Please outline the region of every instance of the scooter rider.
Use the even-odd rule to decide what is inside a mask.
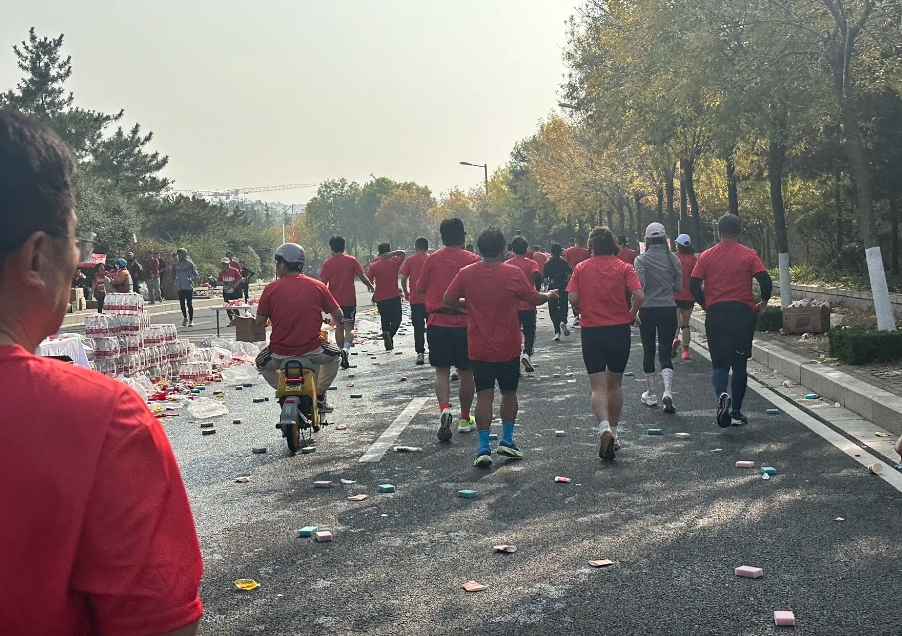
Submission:
[[[275,257],[278,279],[265,287],[259,301],[256,319],[257,326],[265,326],[268,320],[273,324],[269,343],[256,358],[257,368],[272,387],[277,389],[282,362],[287,357],[305,357],[317,366],[316,377],[318,407],[321,412],[331,412],[332,408],[326,403],[326,392],[337,376],[340,359],[340,350],[335,346],[321,339],[322,313],[330,314],[334,324],[341,324],[343,317],[341,310],[326,286],[322,282],[302,274],[305,263],[305,251],[299,244],[285,243],[276,250]]]

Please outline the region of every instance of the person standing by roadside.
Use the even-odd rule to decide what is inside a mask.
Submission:
[[[109,280],[105,264],[99,263],[95,268],[95,272],[92,281],[92,295],[97,304],[97,313],[103,313],[104,304],[106,293],[106,286]]]
[[[756,251],[739,243],[742,227],[740,217],[728,213],[718,220],[719,243],[701,254],[690,278],[690,288],[694,298],[706,312],[705,327],[712,366],[712,383],[718,397],[717,422],[720,427],[739,426],[748,422],[741,410],[747,387],[747,363],[752,353],[752,343],[757,320],[756,314],[766,308],[772,292],[772,281]],[[761,301],[755,304],[752,287],[753,278],[760,283]],[[730,382],[732,395],[726,391]],[[732,369],[732,383],[729,376]]]
[[[521,301],[518,306],[518,318],[523,337],[523,347],[520,361],[527,373],[534,373],[535,369],[530,359],[534,352],[537,317],[537,310],[535,305],[528,301]],[[541,291],[542,276],[536,262],[527,256],[528,243],[523,237],[517,236],[512,240],[511,245],[514,257],[506,262],[521,270],[529,281],[533,283],[537,291]]]
[[[402,319],[401,292],[399,288],[399,270],[406,256],[403,250],[391,251],[390,243],[383,243],[378,246],[378,256],[369,267],[367,275],[375,284],[374,298],[380,316],[384,346],[387,351],[394,350],[393,339],[399,329]]]
[[[134,253],[130,252],[128,254],[128,270],[131,277],[133,289],[133,293],[140,293],[140,283],[144,276],[144,268],[138,261]]]
[[[92,241],[76,238],[74,179],[76,163],[71,149],[45,124],[18,112],[0,110],[0,306],[0,381],[4,387],[4,407],[0,416],[0,461],[7,472],[0,494],[0,579],[9,582],[0,598],[3,634],[40,635],[130,634],[195,636],[203,609],[198,593],[203,566],[196,529],[179,468],[166,434],[143,400],[126,384],[87,369],[33,354],[43,339],[58,332],[68,305],[72,272],[91,254]],[[62,413],[67,425],[58,426]]]
[[[349,369],[349,354],[353,341],[353,331],[356,319],[357,303],[355,276],[373,293],[374,288],[370,280],[364,273],[359,261],[354,257],[345,253],[346,241],[342,236],[337,235],[328,240],[333,255],[323,263],[319,275],[320,279],[327,287],[342,310],[343,318],[341,324],[335,325],[336,344],[341,350],[340,368]]]
[[[421,237],[415,240],[415,254],[405,260],[400,270],[401,276],[401,284],[404,297],[410,304],[410,315],[414,333],[415,351],[417,355],[416,364],[422,366],[425,362],[425,336],[427,315],[424,296],[417,291],[416,286],[423,264],[428,256],[428,239]]]
[[[443,303],[452,308],[466,308],[468,321],[468,353],[473,369],[477,397],[476,422],[479,434],[479,445],[474,466],[489,467],[492,463],[489,439],[496,381],[501,392],[500,414],[502,421],[502,434],[495,453],[514,459],[523,459],[523,451],[515,444],[513,436],[518,408],[517,391],[520,374],[520,333],[517,308],[521,301],[527,301],[536,307],[557,296],[557,292],[541,293],[519,268],[504,262],[505,238],[500,229],[488,228],[479,235],[476,244],[484,260],[463,268],[457,274],[444,294]]]
[[[127,260],[119,258],[115,263],[115,271],[110,278],[111,285],[113,286],[117,293],[129,293],[133,292],[133,282],[127,266]]]
[[[680,344],[683,346],[682,359],[686,361],[691,360],[690,351],[691,333],[690,320],[695,302],[690,289],[690,283],[692,272],[698,260],[694,253],[694,249],[691,245],[690,235],[681,234],[676,238],[677,250],[676,255],[680,262],[683,275],[683,288],[674,295],[678,313],[678,322],[679,332],[672,343],[671,358],[675,358],[679,352]]]
[[[194,312],[193,301],[194,281],[199,277],[194,263],[187,258],[187,250],[184,248],[179,248],[176,252],[176,260],[173,265],[174,275],[174,283],[178,293],[181,312],[183,316],[183,327],[193,327],[193,316]]]
[[[156,251],[149,252],[144,264],[144,272],[147,284],[150,305],[158,301],[162,302],[161,288],[160,283],[160,260]]]
[[[675,413],[672,390],[674,374],[670,348],[677,331],[677,312],[674,294],[682,290],[683,274],[679,258],[669,250],[664,225],[655,221],[647,226],[645,237],[647,246],[645,252],[636,258],[634,266],[645,295],[644,302],[640,311],[640,333],[643,349],[643,367],[646,383],[646,390],[640,398],[646,406],[657,406],[655,386],[655,362],[656,342],[663,383],[662,401],[666,413]]]
[[[617,257],[619,248],[610,230],[604,226],[595,228],[590,235],[593,256],[578,265],[574,270],[567,288],[569,299],[575,309],[582,309],[582,355],[590,381],[592,408],[599,425],[600,436],[598,455],[605,460],[613,460],[619,447],[617,428],[622,410],[622,377],[628,361],[631,347],[631,324],[637,321],[637,315],[644,301],[644,294],[634,268]],[[626,297],[629,292],[632,306],[627,307]]]
[[[618,244],[620,248],[619,258],[630,265],[634,265],[637,257],[637,252],[629,247],[625,234],[618,237]]]
[[[585,236],[579,235],[573,240],[575,244],[563,251],[563,257],[573,271],[578,264],[588,259],[591,255],[590,250],[585,246],[587,245]],[[575,306],[573,309],[574,314],[573,327],[580,327],[579,313]]]
[[[420,271],[416,284],[417,292],[423,295],[427,315],[427,335],[430,365],[435,369],[434,387],[440,411],[440,424],[437,434],[439,441],[449,441],[452,437],[451,426],[455,417],[450,408],[450,383],[454,373],[459,377],[458,395],[460,406],[458,433],[468,433],[476,428],[475,418],[471,413],[475,393],[473,373],[468,353],[467,315],[465,310],[458,308],[452,309],[444,304],[444,294],[451,282],[462,268],[479,261],[479,257],[465,247],[466,234],[462,220],[455,217],[442,220],[439,229],[443,247],[427,257]]]
[[[562,248],[560,244],[554,242],[551,246],[551,255],[543,270],[543,277],[545,281],[546,289],[554,289],[558,291],[558,298],[549,300],[549,313],[555,333],[553,340],[559,342],[561,338],[561,332],[566,337],[570,336],[570,331],[567,325],[568,303],[568,295],[566,290],[572,271],[568,263],[562,257]]]

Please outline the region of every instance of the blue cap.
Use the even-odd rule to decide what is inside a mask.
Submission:
[[[124,259],[119,258],[116,262],[120,267],[126,267],[127,265],[127,261]]]

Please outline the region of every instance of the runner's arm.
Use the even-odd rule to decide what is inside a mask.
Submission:
[[[702,286],[702,279],[694,276],[690,280],[690,291],[694,299],[703,309],[706,307],[705,300],[705,295]]]
[[[260,327],[265,327],[268,321],[269,317],[265,315],[258,312],[255,318],[255,326]]]
[[[452,308],[459,308],[466,309],[467,307],[466,300],[462,298],[455,298],[446,294],[445,294],[443,298],[443,303],[448,306]]]
[[[374,292],[374,287],[371,281],[367,276],[367,275],[361,272],[360,274],[357,274],[357,278],[366,286],[371,293]]]
[[[330,313],[333,322],[332,324],[337,326],[341,324],[343,320],[344,316],[342,311],[340,307],[334,311]]]
[[[403,292],[404,298],[409,300],[410,293],[408,287],[409,275],[405,274],[401,274],[401,287]]]
[[[558,290],[554,290],[544,293],[538,293],[529,301],[534,305],[538,306],[544,304],[553,299],[557,299],[559,296]]]
[[[575,314],[579,314],[579,299],[580,297],[579,292],[573,291],[568,291],[568,300]]]
[[[630,315],[634,320],[644,302],[645,298],[644,290],[640,288],[631,292],[631,300]]]
[[[755,274],[754,277],[758,282],[760,287],[762,303],[765,307],[772,296],[772,290],[773,286],[771,277],[767,271],[763,271]]]

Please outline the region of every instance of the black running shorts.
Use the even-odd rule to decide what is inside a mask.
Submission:
[[[447,327],[428,325],[426,334],[429,348],[429,364],[435,368],[449,368],[454,366],[460,371],[466,371],[470,369],[471,365],[468,355],[468,346],[467,329],[463,327]]]
[[[581,328],[582,351],[584,363],[588,374],[600,373],[608,370],[614,373],[623,374],[628,361],[631,345],[631,332],[629,324],[599,327],[585,327]]]
[[[681,310],[692,310],[695,304],[695,301],[685,300],[676,300],[676,306]]]
[[[520,375],[520,357],[504,362],[472,361],[476,392],[494,389],[496,381],[502,394],[517,391]]]
[[[357,306],[341,306],[340,309],[342,310],[343,316],[342,322],[347,323],[352,325],[356,322],[356,318]]]

